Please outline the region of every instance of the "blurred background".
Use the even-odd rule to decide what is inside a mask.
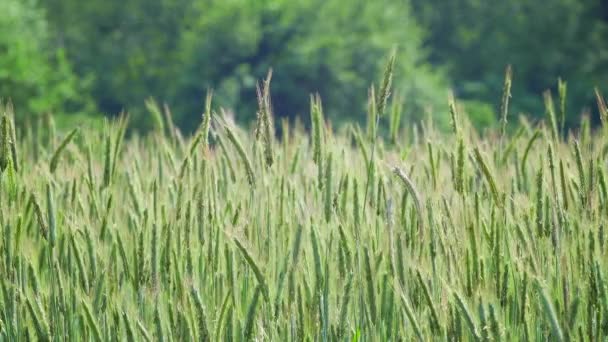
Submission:
[[[308,120],[309,94],[318,92],[322,97],[326,114],[336,126],[348,121],[365,120],[368,88],[381,77],[382,69],[392,48],[398,51],[394,94],[403,101],[403,124],[431,117],[440,126],[448,125],[447,94],[451,88],[478,129],[498,125],[498,111],[506,65],[513,65],[512,115],[523,114],[534,120],[544,116],[543,91],[552,90],[555,96],[559,77],[568,82],[567,126],[574,127],[585,113],[596,123],[594,86],[608,94],[608,0],[493,1],[485,0],[305,0],[0,0],[0,97],[13,100],[18,121],[25,122],[51,111],[62,126],[85,122],[95,124],[124,110],[130,112],[132,128],[144,131],[150,129],[153,121],[144,103],[149,97],[170,107],[175,121],[186,132],[194,130],[200,121],[207,89],[214,89],[214,104],[233,110],[237,121],[247,125],[256,115],[255,83],[273,69],[272,94],[275,116]]]

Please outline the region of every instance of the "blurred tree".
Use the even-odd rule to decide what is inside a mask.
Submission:
[[[608,82],[608,7],[604,0],[554,0],[541,2],[524,0],[500,1],[472,0],[413,0],[412,5],[417,18],[429,31],[426,41],[432,63],[447,66],[449,76],[453,80],[457,94],[460,98],[481,100],[492,104],[498,110],[505,66],[511,63],[514,71],[512,113],[522,111],[537,117],[544,115],[542,92],[547,89],[553,89],[555,93],[559,76],[568,82],[568,121],[570,125],[578,123],[581,110],[593,105],[593,86],[605,86]]]
[[[45,4],[59,45],[66,49],[80,76],[94,76],[92,93],[101,111],[114,114],[125,108],[134,113],[144,127],[148,121],[142,111],[144,98],[152,96],[171,105],[177,122],[184,128],[194,129],[199,121],[207,89],[214,89],[216,104],[234,109],[241,121],[249,121],[255,114],[255,82],[273,68],[272,96],[277,114],[287,116],[308,113],[308,94],[319,91],[325,101],[325,108],[335,121],[364,117],[367,87],[380,76],[385,58],[395,44],[399,51],[396,83],[406,97],[410,113],[419,115],[423,103],[434,103],[433,93],[443,80],[424,65],[425,53],[421,48],[422,32],[411,16],[407,2],[354,0],[347,6],[340,0],[266,0],[256,1],[234,0],[134,0],[118,2],[113,1],[47,0]]]
[[[175,59],[177,43],[184,27],[183,19],[189,8],[191,0],[142,0],[114,1],[46,0],[45,5],[58,46],[66,49],[69,59],[74,62],[75,68],[79,75],[93,78],[91,93],[95,99],[99,110],[110,115],[116,115],[123,110],[131,110],[136,115],[142,115],[143,101],[148,96],[164,97],[175,82]],[[148,125],[145,116],[140,122],[144,127]]]
[[[23,119],[27,113],[35,114],[45,111],[65,112],[91,111],[89,97],[81,92],[84,85],[74,74],[62,49],[52,49],[48,28],[48,24],[42,11],[35,0],[1,0],[0,5],[0,97],[9,98],[14,103],[18,120]]]
[[[593,87],[608,84],[608,5],[603,0],[552,0],[547,2],[467,0],[350,1],[346,7],[341,0],[150,0],[109,1],[95,0],[45,0],[38,4],[44,7],[48,24],[33,0],[4,0],[0,4],[8,15],[1,18],[4,44],[18,46],[11,40],[21,40],[20,55],[33,57],[16,57],[16,49],[0,55],[4,64],[12,63],[11,82],[21,84],[21,88],[11,85],[12,92],[27,88],[12,96],[21,102],[28,101],[31,110],[70,106],[84,91],[74,91],[82,83],[70,72],[70,64],[81,79],[92,79],[90,92],[99,110],[112,116],[127,108],[143,130],[151,124],[142,102],[149,96],[170,103],[176,120],[183,128],[194,129],[199,121],[207,88],[215,91],[215,104],[234,109],[240,122],[248,122],[255,114],[255,83],[273,68],[272,94],[276,115],[291,117],[299,114],[308,119],[308,95],[317,91],[321,94],[328,117],[337,122],[364,118],[367,91],[370,84],[378,81],[388,54],[394,45],[398,50],[395,85],[397,93],[404,99],[407,119],[417,121],[431,112],[440,125],[446,121],[445,74],[454,83],[457,96],[467,102],[467,110],[478,127],[495,124],[501,95],[504,69],[508,63],[514,67],[512,115],[525,112],[537,117],[544,115],[542,92],[549,88],[555,89],[559,76],[568,82],[568,124],[575,124],[583,107],[593,108]],[[34,76],[62,82],[33,82]],[[0,76],[4,90],[9,86],[5,72]]]
[[[410,115],[420,119],[423,106],[436,103],[435,91],[443,84],[439,73],[431,71],[425,63],[426,53],[421,47],[423,32],[412,18],[407,2],[354,0],[347,6],[340,0],[311,0],[307,1],[275,0],[253,1],[224,0],[196,2],[188,24],[189,29],[182,36],[179,65],[185,68],[171,103],[183,113],[200,112],[200,95],[208,88],[215,88],[219,102],[235,108],[240,120],[250,120],[255,114],[255,82],[273,68],[272,95],[276,114],[290,117],[308,112],[309,94],[319,92],[329,117],[336,121],[365,118],[367,88],[380,77],[388,54],[394,45],[398,50],[395,84],[406,100]],[[184,122],[199,120],[197,116],[187,115]]]

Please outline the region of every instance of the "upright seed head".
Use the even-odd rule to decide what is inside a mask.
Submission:
[[[272,70],[270,70],[263,84],[263,88],[261,90],[259,85],[256,86],[258,99],[258,121],[256,125],[256,141],[263,137],[265,162],[267,166],[272,166],[274,161],[273,150],[273,145],[274,129],[272,119],[272,114],[270,94],[270,83],[272,76]]]
[[[112,160],[111,155],[111,134],[108,132],[106,139],[104,157],[104,162],[103,179],[102,188],[106,188],[110,185],[111,181],[111,168],[112,170],[111,164]]]
[[[560,183],[562,191],[562,200],[564,204],[564,208],[568,210],[568,205],[569,201],[568,196],[568,191],[567,182],[565,174],[564,164],[562,159],[561,158],[559,162],[560,174]]]
[[[354,220],[355,232],[358,236],[361,224],[360,219],[361,219],[360,206],[359,194],[358,187],[357,178],[354,178],[353,191],[353,212]]]
[[[372,322],[376,321],[377,313],[375,289],[374,278],[374,271],[372,268],[370,254],[369,249],[365,246],[363,254],[364,254],[366,283],[367,289],[367,301],[369,306],[369,310],[370,318]]]
[[[507,119],[508,113],[509,100],[511,96],[512,70],[511,65],[508,65],[505,72],[505,76],[503,90],[501,105],[501,114],[502,132],[502,136],[504,136],[506,132]]]
[[[391,110],[390,127],[390,136],[392,143],[396,143],[399,133],[402,110],[401,98],[393,97]]]
[[[152,236],[151,247],[151,278],[152,286],[156,288],[158,281],[158,250],[159,230],[157,222],[153,222]]]
[[[586,184],[587,184],[586,180],[584,167],[582,154],[578,140],[575,140],[574,148],[577,170],[579,174],[579,194],[582,206],[583,204],[583,207],[586,203],[587,198],[586,193],[587,188]]]
[[[459,121],[458,114],[455,101],[454,96],[452,92],[451,91],[448,95],[448,102],[450,111],[452,128],[454,133],[454,134],[459,135]]]
[[[330,152],[327,160],[325,174],[325,179],[324,183],[325,189],[325,216],[326,222],[329,222],[331,218],[333,201],[332,184],[332,155]]]
[[[254,132],[255,134],[255,140],[258,141],[263,137],[264,131],[264,117],[263,119],[264,113],[264,105],[263,92],[262,88],[259,83],[256,83],[256,92],[258,104],[258,110],[256,114],[256,123]]]
[[[6,112],[9,117],[10,135],[10,148],[12,164],[14,171],[19,172],[19,166],[17,152],[17,148],[16,131],[14,115],[14,110],[11,102],[9,101],[6,105]]]
[[[318,164],[322,163],[323,138],[324,132],[324,122],[322,105],[320,97],[317,95],[315,96],[311,96],[311,119],[313,139],[313,161]]]
[[[543,213],[544,205],[544,194],[543,190],[544,172],[544,166],[541,159],[541,165],[539,170],[537,174],[536,183],[537,190],[536,211],[536,218],[537,230],[540,237],[544,232],[544,217]]]
[[[548,116],[551,127],[551,131],[552,137],[555,142],[559,136],[556,116],[553,99],[550,91],[546,91],[543,95],[546,113],[547,117]]]
[[[47,184],[46,191],[47,189],[47,212],[49,232],[49,241],[51,248],[54,247],[56,239],[56,222],[54,202],[51,184]]]
[[[162,111],[160,107],[154,98],[150,97],[146,99],[145,98],[144,103],[146,108],[153,118],[154,123],[157,130],[164,135],[165,131],[165,126]]]
[[[380,116],[378,115],[377,108],[377,101],[375,89],[373,85],[369,88],[368,95],[368,112],[367,132],[369,140],[374,140],[376,135],[377,129],[377,122]]]
[[[603,125],[607,125],[608,123],[608,108],[605,101],[600,92],[598,88],[595,88],[595,93],[601,120]]]
[[[128,125],[129,119],[128,114],[122,114],[119,120],[118,126],[118,130],[114,146],[112,162],[111,165],[112,165],[110,175],[112,179],[115,174],[118,162],[118,158],[125,136]]]
[[[567,87],[567,83],[565,82],[560,78],[558,80],[558,91],[560,106],[560,129],[563,136],[564,132],[565,124],[566,112],[566,101]]]
[[[205,107],[205,111],[203,114],[203,124],[201,133],[203,138],[202,142],[205,152],[208,148],[209,144],[208,140],[209,132],[211,124],[212,110],[211,111],[212,99],[213,95],[211,91],[208,91],[206,96]]]
[[[1,120],[0,152],[0,172],[4,172],[8,166],[9,162],[10,154],[10,146],[11,142],[10,133],[9,127],[10,127],[8,116],[4,113]]]
[[[456,191],[460,194],[464,194],[464,180],[465,158],[465,151],[463,138],[461,137],[458,141],[457,159],[456,164],[456,168],[455,187]]]
[[[378,97],[376,102],[377,108],[377,115],[381,116],[384,114],[388,99],[391,94],[391,90],[394,68],[395,63],[396,59],[396,51],[392,50],[389,60],[385,68],[381,85],[379,90]]]

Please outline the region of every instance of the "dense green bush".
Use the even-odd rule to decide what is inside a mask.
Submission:
[[[379,78],[379,68],[394,45],[398,50],[395,83],[406,113],[403,123],[425,119],[429,112],[444,127],[448,112],[445,100],[446,80],[451,82],[458,99],[480,101],[467,106],[474,124],[480,128],[496,124],[504,70],[507,64],[512,64],[516,85],[511,92],[518,101],[510,108],[513,114],[526,113],[536,120],[544,114],[542,94],[547,88],[556,91],[558,77],[568,81],[566,126],[577,126],[582,109],[594,108],[593,87],[608,84],[608,3],[600,0],[557,0],[546,2],[519,0],[504,2],[473,0],[350,1],[347,7],[340,0],[258,0],[131,0],[127,1],[77,0],[6,0],[0,6],[0,55],[0,96],[11,97],[27,112],[53,110],[61,112],[103,112],[113,116],[127,109],[138,129],[152,128],[143,101],[150,96],[172,106],[176,123],[191,131],[201,114],[206,90],[214,89],[215,103],[233,110],[241,122],[248,122],[256,115],[255,83],[274,68],[273,95],[276,115],[292,117],[308,111],[308,93],[320,92],[327,115],[336,123],[363,119],[368,86]],[[84,110],[88,95],[95,100],[96,108]],[[90,87],[83,91],[81,79],[91,80]],[[593,125],[597,120],[597,113],[592,113]]]
[[[463,0],[446,1],[442,0],[412,0],[413,11],[423,26],[429,29],[426,43],[433,64],[446,66],[458,96],[462,98],[480,100],[498,107],[496,100],[502,89],[503,74],[507,63],[513,66],[515,86],[512,91],[517,100],[512,109],[514,113],[523,112],[535,118],[542,117],[544,113],[542,93],[551,88],[556,95],[558,77],[568,81],[568,107],[567,124],[572,127],[580,122],[580,111],[587,108],[595,110],[593,88],[605,86],[608,82],[608,2],[600,0],[556,0],[544,2],[523,0],[503,1]]]
[[[324,104],[329,116],[338,121],[364,118],[365,109],[365,95],[370,84],[380,76],[380,69],[393,45],[398,48],[396,83],[408,98],[407,109],[420,110],[423,104],[433,103],[431,94],[442,83],[422,63],[426,54],[419,48],[423,33],[411,16],[407,4],[390,1],[354,1],[347,7],[340,0],[320,1],[290,1],[284,0],[253,2],[232,1],[196,3],[191,29],[184,34],[180,49],[183,53],[179,65],[185,65],[187,69],[174,97],[175,102],[185,114],[200,109],[200,102],[188,101],[209,87],[215,88],[220,102],[236,109],[243,120],[251,119],[255,114],[255,80],[263,77],[271,67],[274,71],[272,94],[277,115],[293,116],[308,110],[308,94],[318,92],[328,101]],[[189,120],[199,120],[195,117],[188,116]]]
[[[55,49],[50,43],[49,27],[42,10],[38,8],[36,1],[28,0],[2,0],[0,4],[0,96],[11,99],[19,109],[21,113],[37,113],[50,110],[59,112],[67,110],[73,111],[82,110],[86,104],[87,95],[80,92],[81,83],[72,71],[70,65],[61,49]]]
[[[186,26],[186,14],[189,10],[191,0],[163,0],[147,1],[141,0],[113,1],[47,0],[41,4],[45,7],[56,42],[66,49],[69,60],[73,62],[75,71],[82,77],[91,77],[93,80],[90,91],[99,110],[111,116],[117,115],[125,109],[140,114],[146,97],[151,96],[163,98],[177,82],[178,75],[174,58],[181,33]],[[147,126],[147,120],[141,120],[140,125]]]
[[[265,76],[270,68],[274,68],[273,91],[277,115],[292,116],[308,111],[308,94],[318,92],[330,101],[324,104],[329,116],[339,121],[364,117],[367,87],[380,76],[380,68],[393,46],[398,47],[397,82],[407,99],[407,107],[412,114],[420,115],[421,103],[433,103],[431,94],[443,81],[424,64],[425,53],[420,47],[423,32],[412,18],[407,3],[384,0],[375,2],[356,0],[346,6],[339,0],[289,1],[285,0],[261,1],[226,0],[218,1],[149,1],[137,0],[121,3],[104,3],[97,1],[49,0],[46,5],[55,30],[81,75],[94,74],[93,95],[103,112],[116,113],[125,107],[140,119],[140,126],[150,121],[143,110],[143,100],[149,96],[170,103],[177,121],[182,127],[191,128],[199,119],[207,89],[215,89],[215,103],[236,110],[241,121],[248,121],[255,116],[255,82]]]
[[[473,125],[474,125],[476,129],[481,130],[488,127],[492,127],[496,125],[498,121],[497,119],[498,115],[493,106],[487,102],[471,100],[468,100],[463,103],[464,107],[464,111]]]

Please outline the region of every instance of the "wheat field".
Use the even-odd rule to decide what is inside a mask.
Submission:
[[[57,132],[51,116],[15,130],[11,105],[1,106],[0,161],[2,172],[0,187],[0,341],[253,341],[383,341],[388,340],[503,341],[604,341],[608,336],[607,248],[608,198],[607,187],[608,111],[598,91],[598,105],[604,125],[592,131],[588,119],[583,119],[580,130],[564,131],[565,88],[560,85],[557,104],[546,94],[547,116],[544,122],[532,123],[509,114],[510,77],[508,72],[501,104],[502,127],[476,133],[454,99],[449,99],[453,130],[443,133],[428,122],[406,127],[400,124],[400,106],[391,102],[391,62],[375,92],[371,90],[368,126],[352,124],[334,133],[324,116],[320,97],[311,97],[310,130],[297,123],[274,122],[270,97],[270,76],[259,88],[258,120],[255,129],[242,129],[225,120],[209,95],[199,128],[191,138],[183,137],[172,123],[170,114],[152,102],[147,103],[158,129],[146,136],[126,135],[128,118],[108,122],[104,129],[78,128],[70,132]],[[273,134],[280,125],[281,140]]]

